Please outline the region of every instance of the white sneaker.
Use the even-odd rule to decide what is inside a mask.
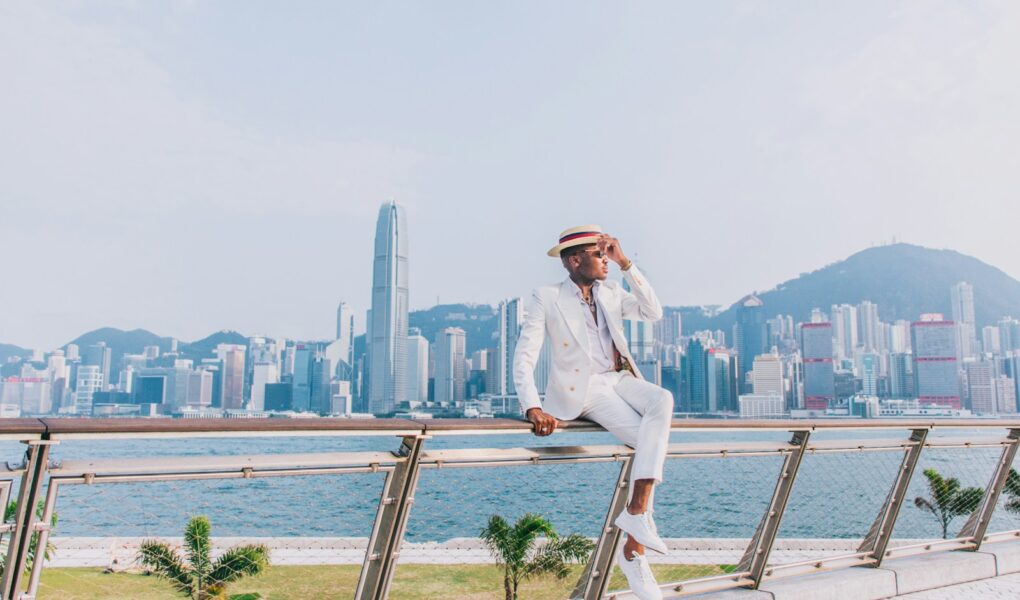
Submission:
[[[665,554],[667,550],[665,543],[659,536],[650,511],[634,515],[629,513],[625,508],[615,520],[615,525],[632,537],[640,544],[661,554]]]
[[[627,579],[630,590],[639,600],[661,600],[663,596],[651,570],[646,557],[635,553],[631,561],[625,558],[623,542],[621,542],[616,554],[617,563]]]

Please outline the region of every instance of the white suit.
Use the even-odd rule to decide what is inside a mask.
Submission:
[[[673,400],[670,392],[644,381],[628,349],[623,330],[623,319],[653,321],[662,318],[662,308],[657,296],[636,266],[631,266],[624,274],[631,291],[626,291],[618,283],[607,280],[601,283],[597,298],[599,313],[605,315],[603,326],[607,327],[616,350],[631,364],[634,375],[626,372],[593,373],[590,337],[586,331],[585,308],[578,298],[578,286],[568,278],[560,284],[540,287],[533,292],[514,356],[514,381],[522,410],[539,407],[558,419],[567,420],[581,417],[597,422],[636,450],[632,479],[650,478],[660,481],[668,439]],[[543,406],[534,379],[534,370],[546,336],[551,346],[552,365]]]

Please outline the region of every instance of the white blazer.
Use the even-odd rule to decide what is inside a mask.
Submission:
[[[592,373],[589,340],[583,307],[577,298],[577,286],[568,278],[560,284],[540,287],[533,291],[514,357],[513,376],[520,405],[523,411],[542,406],[534,377],[535,368],[545,339],[551,344],[551,367],[543,409],[558,419],[565,420],[577,418],[583,410]],[[615,281],[605,280],[600,285],[598,300],[616,348],[631,365],[636,376],[642,377],[629,351],[624,335],[623,320],[655,321],[662,317],[662,308],[656,294],[634,264],[623,274],[630,287],[630,293]]]

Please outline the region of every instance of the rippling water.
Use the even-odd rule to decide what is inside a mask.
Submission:
[[[383,482],[382,473],[219,480],[71,485],[60,489],[57,535],[106,536],[178,535],[189,516],[203,513],[213,521],[215,536],[303,536],[328,537],[369,536]],[[598,535],[620,467],[618,463],[461,469],[423,469],[406,535],[410,541],[441,541],[457,537],[475,537],[493,513],[512,519],[530,511],[549,517],[559,532]],[[663,485],[655,491],[656,520],[664,537],[750,538],[769,501],[781,463],[779,456],[669,460]],[[779,537],[863,538],[885,498],[902,458],[899,452],[840,453],[805,456]],[[392,450],[398,446],[396,438],[267,438],[65,441],[53,451],[56,459],[158,456],[162,457],[376,450]],[[932,466],[947,476],[958,477],[965,486],[985,486],[1000,452],[994,449],[926,450],[894,533],[901,538],[941,537],[936,519],[912,505],[914,497],[927,494],[920,470]],[[429,439],[428,448],[540,446],[615,443],[609,434],[564,434],[542,439],[528,435],[464,436]],[[675,433],[672,441],[783,440],[789,435],[783,432]],[[1018,517],[999,509],[990,530],[1020,529]],[[894,437],[899,432],[839,433],[815,435],[828,437],[867,436]],[[17,444],[3,443],[0,450],[7,459],[16,460],[22,450]],[[955,520],[953,534],[965,519]]]

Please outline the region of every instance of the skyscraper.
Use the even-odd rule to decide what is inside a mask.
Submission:
[[[833,326],[833,336],[836,353],[835,358],[842,360],[854,357],[854,349],[858,343],[858,330],[857,307],[846,304],[832,306],[831,319]]]
[[[951,298],[952,318],[956,325],[957,347],[957,359],[968,358],[976,355],[977,349],[974,297],[973,286],[966,282],[959,282],[951,288]]]
[[[226,344],[219,344],[216,350],[217,357],[222,363],[222,396],[220,406],[225,409],[239,409],[244,407],[245,355],[246,348],[242,345]]]
[[[405,212],[403,207],[391,202],[381,206],[378,217],[374,248],[373,277],[370,335],[368,351],[369,363],[368,409],[372,414],[392,413],[399,404],[405,400],[406,390],[406,373],[408,313],[408,238]]]
[[[833,346],[832,323],[803,323],[801,327],[801,345],[803,352],[804,374],[804,408],[811,410],[825,410],[831,401],[835,399],[835,382],[833,360]]]
[[[921,404],[947,404],[957,409],[961,408],[960,383],[958,375],[955,322],[932,318],[913,323],[911,328],[914,363],[915,392]]]
[[[970,402],[970,409],[977,414],[993,414],[997,412],[997,403],[994,365],[990,362],[981,361],[968,363],[966,367],[968,394]]]
[[[466,371],[465,366],[466,335],[463,329],[455,327],[448,327],[438,333],[435,343],[435,401],[443,406],[451,406],[465,399]]]
[[[413,409],[428,402],[428,394],[429,344],[426,338],[422,336],[419,329],[411,327],[407,340],[407,387],[406,392],[409,408]]]
[[[784,375],[783,364],[778,354],[774,352],[769,354],[763,354],[754,358],[752,373],[753,389],[753,394],[760,395],[776,394],[781,397],[785,397]]]
[[[525,314],[524,304],[522,298],[509,298],[499,303],[499,341],[497,363],[497,371],[498,389],[493,391],[497,394],[503,396],[516,394],[515,385],[512,378],[514,356]]]
[[[756,294],[750,294],[740,301],[736,310],[736,324],[734,328],[735,338],[734,343],[739,360],[739,370],[738,385],[741,391],[749,389],[747,378],[747,374],[752,368],[755,357],[766,352],[765,344],[767,339],[766,324],[763,301]]]
[[[708,411],[708,399],[707,364],[709,356],[706,350],[703,340],[695,337],[688,342],[684,364],[686,371],[685,377],[686,385],[684,400],[681,406],[681,412],[699,413]]]
[[[353,354],[354,350],[354,313],[350,305],[345,302],[340,302],[337,311],[337,328],[335,341],[327,347],[326,352],[327,356],[333,363],[336,377],[342,380],[352,381],[354,360]]]
[[[102,378],[101,386],[107,386],[110,382],[112,355],[112,349],[104,342],[98,342],[87,347],[85,353],[82,363],[84,365],[99,367]]]
[[[860,344],[866,351],[871,352],[877,351],[883,349],[885,345],[880,333],[881,331],[878,310],[878,306],[870,301],[864,301],[857,306],[858,326],[858,340]]]

